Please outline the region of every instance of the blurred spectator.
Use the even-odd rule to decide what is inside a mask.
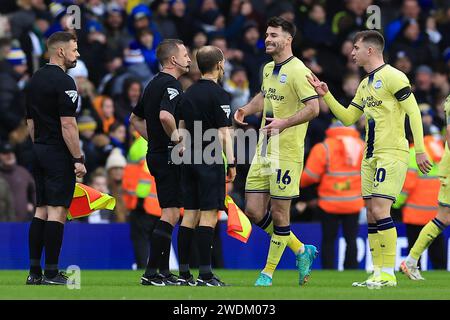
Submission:
[[[8,53],[5,60],[0,61],[0,140],[5,141],[9,139],[9,134],[18,127],[25,117],[25,105],[24,96],[22,92],[29,77],[26,73],[27,68],[26,61],[26,57],[23,51],[18,48],[11,48]]]
[[[108,96],[97,96],[94,100],[94,107],[98,114],[101,121],[101,128],[96,132],[109,133],[110,127],[116,120],[114,115],[115,111],[114,100]]]
[[[176,26],[173,20],[169,16],[169,11],[170,7],[169,4],[169,0],[155,0],[150,4],[150,8],[153,13],[153,21],[155,24],[163,39],[167,38],[171,39],[175,39],[179,38]]]
[[[239,108],[243,106],[248,103],[250,96],[249,84],[246,72],[244,68],[238,66],[233,69],[230,76],[230,79],[224,82],[224,89],[231,94],[231,113],[230,117],[232,117],[235,111]]]
[[[127,78],[123,83],[122,95],[121,94],[115,98],[115,116],[116,120],[120,122],[128,125],[129,121],[129,117],[132,111],[137,104],[141,95],[142,91],[142,86],[140,82],[136,79],[132,78]]]
[[[107,178],[105,170],[102,168],[98,168],[91,174],[89,186],[90,186],[100,192],[108,194],[109,192],[107,185]],[[113,212],[109,210],[98,210],[91,213],[88,217],[88,223],[94,223],[98,224],[99,223],[103,224],[113,222],[114,218]]]
[[[391,45],[401,32],[404,27],[404,25],[411,22],[415,22],[417,24],[421,23],[420,19],[421,10],[420,6],[417,0],[404,0],[401,9],[401,14],[398,18],[393,21],[389,23],[385,29],[385,34],[386,48],[389,49]]]
[[[409,57],[402,51],[398,51],[396,54],[395,60],[393,62],[393,66],[401,71],[406,74],[409,79],[413,78],[412,77],[413,65]]]
[[[150,69],[145,62],[145,59],[140,49],[126,49],[124,59],[124,72],[119,75],[115,78],[113,83],[111,95],[114,96],[124,94],[124,89],[127,78],[133,78],[141,83],[141,87],[145,87],[148,82],[153,78],[153,74]]]
[[[33,25],[30,29],[25,32],[23,32],[19,39],[21,47],[25,53],[27,58],[28,73],[31,74],[38,70],[40,66],[44,64],[43,56],[46,49],[44,38],[44,34],[46,33],[50,26],[51,20],[52,18],[50,13],[46,11],[35,10],[35,20]]]
[[[427,35],[421,32],[420,27],[418,23],[414,21],[409,22],[405,23],[394,43],[392,44],[389,55],[392,60],[395,58],[398,52],[403,52],[410,58],[413,65],[417,65],[429,63],[432,59],[432,52],[429,41]]]
[[[105,67],[107,74],[104,75],[100,82],[98,89],[98,93],[110,96],[112,96],[113,89],[113,85],[117,77],[122,74],[126,71],[123,65],[123,61],[122,56],[117,52],[111,51],[107,53],[105,59]]]
[[[304,35],[304,39],[310,43],[316,45],[320,45],[331,46],[335,39],[335,37],[331,30],[331,25],[327,22],[326,17],[326,12],[324,7],[321,4],[317,3],[313,4],[306,20],[303,25],[302,31]]]
[[[30,220],[34,214],[35,202],[35,186],[33,178],[29,172],[24,168],[17,164],[16,157],[12,146],[8,143],[2,143],[0,146],[0,174],[8,183],[13,197],[14,207],[14,221],[21,222],[25,222]]]
[[[116,206],[114,210],[116,222],[126,222],[127,210],[123,200],[123,191],[122,184],[124,169],[126,165],[126,160],[122,153],[120,149],[113,149],[110,154],[106,162],[106,166],[108,186],[110,193],[116,200]]]
[[[341,41],[347,37],[351,32],[358,31],[363,29],[366,21],[366,8],[370,5],[372,1],[350,0],[345,0],[345,9],[335,14],[332,21],[332,30],[335,35],[337,35],[339,41]]]
[[[75,81],[77,87],[78,95],[78,106],[77,111],[78,113],[84,110],[93,110],[92,103],[96,95],[95,88],[94,84],[89,81],[89,75],[88,70],[84,62],[78,59],[75,67],[67,70],[67,74],[72,77]]]
[[[429,66],[425,65],[421,65],[416,69],[415,73],[414,90],[414,94],[418,103],[426,103],[432,106],[436,105],[435,104],[435,95],[437,92],[436,88],[434,88],[433,83],[433,71]]]
[[[262,70],[262,66],[269,61],[269,56],[265,54],[265,48],[264,41],[260,37],[260,32],[256,23],[252,21],[249,21],[244,24],[242,32],[243,36],[239,46],[243,53],[242,65],[245,67],[249,81],[250,93],[253,96],[260,91],[260,87]]]
[[[187,8],[185,0],[170,0],[170,19],[174,22],[178,36],[186,45],[190,45],[193,37],[194,28],[193,27],[194,23],[192,15],[187,13]]]
[[[154,44],[155,48],[162,40],[162,37],[156,26],[152,21],[152,13],[146,4],[139,4],[133,8],[129,16],[128,21],[128,29],[131,35],[135,36],[138,30],[143,29],[150,29],[154,36]]]
[[[15,221],[15,216],[13,196],[11,189],[8,182],[0,175],[0,222],[10,222]]]
[[[115,122],[110,126],[109,131],[110,142],[113,147],[116,148],[120,149],[124,157],[127,153],[126,138],[126,128],[124,124],[119,122]]]
[[[106,43],[108,52],[122,52],[128,45],[132,38],[125,28],[125,24],[126,14],[125,10],[117,4],[113,2],[108,5],[106,10],[104,22],[105,29],[105,33],[107,41]]]
[[[156,48],[154,45],[154,37],[152,31],[148,29],[142,29],[137,32],[137,40],[130,43],[130,49],[140,49],[146,63],[150,69],[153,74],[159,73],[159,63],[156,56]]]
[[[433,124],[433,119],[435,115],[435,112],[428,103],[419,103],[419,108],[421,113],[423,125],[427,130],[428,135],[435,137],[436,140],[442,140],[442,136],[440,130],[437,126]]]
[[[102,162],[102,156],[96,145],[94,143],[93,139],[97,127],[97,123],[93,117],[88,113],[90,112],[86,112],[78,118],[77,121],[80,137],[81,148],[85,157],[85,165],[89,176]]]
[[[233,64],[240,63],[243,58],[243,53],[241,50],[230,48],[228,47],[228,43],[226,38],[222,36],[216,36],[211,40],[210,44],[219,48],[223,52],[225,59],[224,70],[224,74],[223,81],[227,81],[230,78],[231,72],[233,68]]]

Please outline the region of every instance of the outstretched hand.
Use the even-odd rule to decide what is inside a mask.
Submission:
[[[324,82],[320,81],[317,76],[312,73],[310,75],[306,75],[306,77],[311,85],[313,86],[315,90],[320,96],[324,96],[329,90],[327,84]]]

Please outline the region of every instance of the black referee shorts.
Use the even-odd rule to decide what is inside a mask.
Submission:
[[[69,209],[73,197],[76,181],[71,154],[65,146],[56,145],[33,144],[33,167],[32,171],[36,186],[36,198],[37,206],[62,206]]]
[[[212,165],[200,164],[198,165],[183,165],[182,170],[183,197],[184,201],[184,208],[187,210],[199,210],[203,211],[212,210],[225,210],[224,200],[225,202],[225,169],[223,164],[214,164]]]
[[[179,208],[183,207],[181,184],[180,178],[181,177],[180,165],[168,164],[168,153],[151,153],[146,156],[147,161],[147,165],[151,175],[155,178],[158,200],[161,208]]]

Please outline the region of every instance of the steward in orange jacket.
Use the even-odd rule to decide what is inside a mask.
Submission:
[[[358,269],[356,240],[359,227],[359,212],[364,207],[364,202],[361,196],[361,176],[360,172],[364,143],[357,130],[352,127],[344,127],[338,120],[326,132],[326,139],[321,143],[316,144],[312,149],[306,163],[300,182],[302,188],[310,185],[318,183],[318,203],[322,225],[322,269],[335,269],[335,243],[340,225],[342,222],[344,238],[347,244],[344,265],[344,269]]]
[[[124,193],[123,198],[126,206],[130,211],[129,217],[130,227],[130,233],[138,270],[146,267],[150,248],[150,238],[154,228],[161,215],[161,209],[157,197],[155,180],[148,170],[145,157],[147,149],[147,143],[144,138],[139,137],[130,148],[128,156],[128,163],[124,170],[123,180],[122,184]]]
[[[413,144],[410,148],[410,158],[408,171],[402,191],[393,207],[397,209],[402,207],[402,220],[406,227],[409,252],[416,241],[423,226],[436,217],[438,206],[438,196],[440,187],[439,174],[439,163],[444,153],[444,145],[442,141],[438,141],[432,135],[426,135],[424,138],[426,152],[433,166],[429,173],[425,175],[421,173],[416,164],[415,151]],[[444,246],[444,240],[442,236],[438,236],[428,249],[432,264],[434,269],[446,269]]]
[[[363,154],[363,140],[359,137],[359,133],[356,129],[349,127],[333,127],[326,130],[326,139],[321,143],[316,144],[312,149],[309,156],[301,178],[301,188],[318,183],[318,193],[319,197],[318,202],[319,207],[328,213],[337,214],[348,214],[359,212],[364,205],[364,202],[361,196],[361,162]]]

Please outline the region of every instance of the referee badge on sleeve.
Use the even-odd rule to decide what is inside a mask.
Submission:
[[[229,118],[231,111],[230,105],[222,105],[220,106],[225,113],[226,113],[227,117],[228,118]]]
[[[78,96],[78,94],[76,90],[68,90],[64,92],[70,97],[68,98],[72,98],[71,99],[74,104]]]

